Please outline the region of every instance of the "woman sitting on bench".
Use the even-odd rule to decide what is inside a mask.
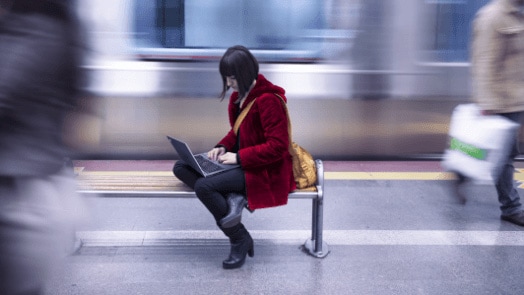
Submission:
[[[234,89],[229,100],[228,110],[231,129],[208,154],[209,158],[224,164],[239,164],[241,168],[229,170],[213,176],[203,177],[182,161],[177,161],[173,169],[174,175],[193,189],[200,200],[212,214],[218,226],[231,241],[231,250],[228,258],[223,261],[223,268],[228,269],[239,268],[244,264],[246,255],[254,256],[253,240],[249,233],[241,222],[241,214],[244,206],[251,210],[288,204],[288,194],[296,188],[292,168],[292,159],[288,149],[289,145],[288,123],[285,109],[282,100],[286,101],[284,89],[269,82],[263,75],[259,74],[259,66],[257,60],[248,49],[242,46],[233,46],[226,51],[220,61],[219,68],[223,83],[223,89],[220,96],[223,100],[229,88]]]

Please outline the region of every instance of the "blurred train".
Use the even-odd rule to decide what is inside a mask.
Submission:
[[[228,131],[227,100],[220,102],[221,81],[218,71],[218,61],[227,47],[241,43],[251,49],[260,62],[260,71],[270,80],[286,89],[293,126],[293,137],[316,157],[327,159],[364,159],[409,158],[432,159],[440,157],[447,144],[447,133],[451,112],[457,104],[467,102],[471,92],[468,57],[468,50],[471,22],[475,12],[489,0],[291,0],[287,1],[213,0],[78,0],[78,11],[85,28],[89,52],[84,66],[89,74],[88,94],[83,100],[79,112],[70,125],[69,140],[79,148],[79,158],[177,158],[165,137],[169,135],[184,138],[196,152],[207,151]]]

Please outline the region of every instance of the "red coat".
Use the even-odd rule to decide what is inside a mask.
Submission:
[[[245,174],[248,204],[251,209],[265,208],[287,204],[288,194],[296,188],[292,170],[292,160],[289,150],[289,140],[287,116],[281,100],[275,93],[279,94],[286,102],[285,90],[269,82],[263,75],[259,75],[255,87],[250,91],[248,96],[243,103],[242,107],[247,106],[252,100],[256,100],[241,124],[239,130],[239,149],[238,153],[241,166]],[[235,152],[234,148],[237,141],[237,137],[231,128],[227,134],[218,144],[224,146],[228,151]],[[230,124],[232,127],[238,115],[238,105],[234,103],[238,97],[238,93],[234,92],[230,98],[228,109]]]

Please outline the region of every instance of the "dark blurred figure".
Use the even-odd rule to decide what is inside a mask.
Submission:
[[[524,107],[524,0],[493,0],[479,10],[473,22],[472,55],[472,66],[474,99],[485,115],[498,114],[518,123],[520,123]],[[524,212],[520,201],[520,197],[514,186],[514,168],[513,163],[514,157],[518,155],[518,134],[515,134],[512,151],[505,161],[503,170],[500,177],[496,181],[496,188],[501,211],[501,219],[505,220],[524,227]]]
[[[79,44],[79,26],[74,14],[72,1],[62,0],[0,0],[0,290],[0,294],[43,294],[47,277],[51,274],[60,257],[64,256],[67,242],[72,242],[73,211],[72,201],[76,193],[76,187],[71,168],[63,164],[68,152],[62,137],[63,124],[66,114],[72,109],[79,94],[81,50]]]

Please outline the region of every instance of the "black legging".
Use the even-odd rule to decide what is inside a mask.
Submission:
[[[173,172],[176,177],[193,189],[200,200],[212,214],[216,222],[223,218],[228,212],[228,206],[226,200],[227,193],[240,193],[245,195],[245,178],[243,170],[241,168],[233,169],[208,177],[203,177],[183,161],[179,160],[175,164],[173,168]]]

